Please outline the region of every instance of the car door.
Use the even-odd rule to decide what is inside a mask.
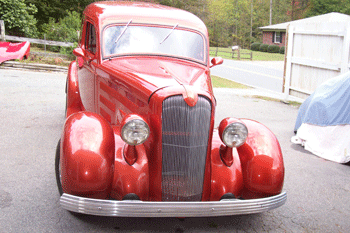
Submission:
[[[95,112],[95,81],[97,61],[97,39],[95,27],[91,22],[87,21],[85,25],[85,40],[83,41],[84,47],[83,45],[84,51],[83,64],[80,68],[78,72],[79,88],[81,99],[85,110]]]

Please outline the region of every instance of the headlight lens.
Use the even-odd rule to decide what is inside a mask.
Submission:
[[[243,124],[239,122],[235,122],[230,124],[224,129],[224,130],[222,134],[222,139],[226,146],[227,145],[229,147],[238,147],[244,144],[248,135],[248,131],[247,127]]]
[[[150,133],[149,127],[146,122],[140,119],[134,119],[125,123],[122,128],[121,132],[121,136],[122,138],[127,144],[132,145],[137,145],[141,144],[146,141]]]

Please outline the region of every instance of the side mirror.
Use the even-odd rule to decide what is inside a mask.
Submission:
[[[211,64],[213,64],[209,67],[211,68],[217,65],[219,65],[223,63],[223,59],[220,57],[214,57],[213,59],[212,57]]]
[[[84,63],[83,56],[84,58],[84,53],[82,49],[80,48],[76,48],[73,50],[73,54],[77,57],[78,67],[81,68],[82,68]]]
[[[73,54],[77,57],[84,57],[84,53],[82,49],[80,48],[76,48],[73,50]]]

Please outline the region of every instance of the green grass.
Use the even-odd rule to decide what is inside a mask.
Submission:
[[[242,84],[237,83],[233,81],[216,76],[211,76],[212,83],[213,87],[218,88],[229,88],[242,89],[246,89],[251,88]]]
[[[237,83],[233,81],[229,80],[216,76],[211,76],[212,84],[214,88],[226,88],[243,89],[247,89],[252,88],[241,84]],[[253,96],[246,96],[246,97],[263,100],[268,101],[278,102],[282,102],[291,106],[298,107],[296,108],[300,107],[301,103],[295,101],[291,101],[285,102],[278,99],[273,98],[269,97],[256,95],[251,95]]]
[[[270,53],[257,51],[253,51],[246,49],[241,49],[241,60],[249,60],[250,56],[250,55],[244,53],[248,53],[252,52],[253,57],[253,61],[283,61],[284,59],[284,54],[274,53]],[[232,52],[231,48],[220,48],[219,47],[217,56],[224,57],[222,58],[228,59],[232,59]],[[216,47],[211,47],[210,50],[210,56],[215,56],[216,52]],[[237,60],[237,51],[236,51],[234,56],[234,60]]]
[[[31,45],[31,46],[30,50],[34,52],[45,52],[45,51],[45,49],[43,48],[38,47],[34,45]],[[46,51],[46,52],[50,52],[48,51]]]
[[[285,54],[275,53],[270,53],[255,51],[253,51],[253,60],[258,61],[284,61]]]
[[[48,50],[44,51],[46,50],[43,47],[34,45],[31,45],[30,52],[36,52],[50,54],[56,54],[59,56],[57,57],[52,57],[39,54],[30,53],[28,58],[26,59],[20,60],[16,60],[17,62],[26,63],[37,63],[55,65],[65,66],[68,67],[71,61],[75,59],[75,57],[74,56],[68,57],[65,55],[61,55],[57,52],[53,52]]]

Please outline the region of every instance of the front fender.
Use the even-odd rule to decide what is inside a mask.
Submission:
[[[237,148],[241,163],[244,183],[242,198],[259,198],[278,194],[282,191],[284,179],[284,166],[281,148],[275,135],[265,126],[255,121],[244,119],[242,120],[248,128],[248,137],[245,144]]]
[[[68,74],[66,86],[66,113],[66,117],[69,117],[71,114],[76,113],[81,111],[85,111],[85,110],[82,103],[79,90],[78,75],[78,68],[77,63],[76,61],[72,61],[70,65],[68,70]]]
[[[143,144],[135,146],[131,146],[126,144],[120,137],[119,130],[115,129],[115,149],[116,147],[115,155],[114,168],[113,183],[111,193],[111,197],[114,199],[121,200],[125,198],[129,194],[136,194],[140,200],[148,200],[149,196],[149,161],[147,155],[145,146]],[[134,163],[130,165],[125,158],[128,153],[136,158]]]
[[[210,201],[218,201],[226,194],[233,194],[236,198],[241,196],[243,185],[243,179],[241,165],[239,156],[235,148],[232,149],[232,154],[233,162],[231,166],[227,166],[221,159],[222,148],[224,145],[221,141],[218,132],[218,130],[214,130],[212,142],[211,159],[211,184]]]
[[[114,156],[114,134],[112,129],[108,122],[102,117],[94,113],[88,112],[79,112],[73,114],[66,120],[63,133],[61,140],[61,152],[60,156],[62,189],[64,193],[95,198],[107,198],[110,192],[113,174]]]

